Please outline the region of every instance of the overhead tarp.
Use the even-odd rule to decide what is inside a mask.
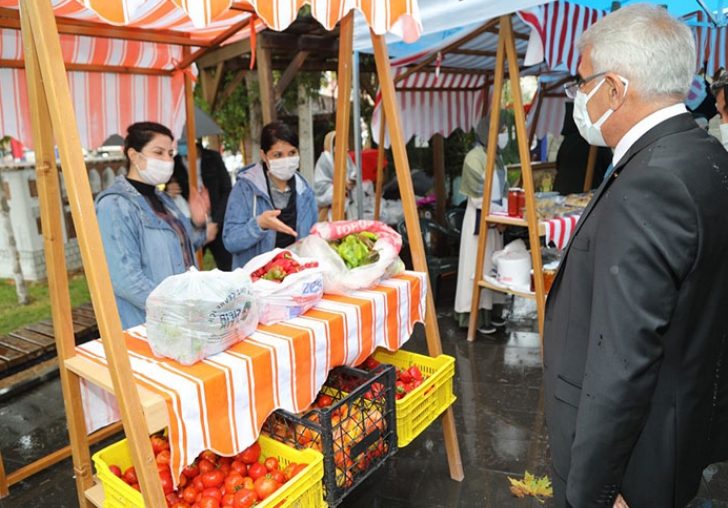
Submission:
[[[88,148],[98,147],[113,133],[125,133],[129,124],[139,121],[155,121],[168,126],[176,133],[181,132],[184,122],[184,75],[178,64],[183,60],[182,45],[64,34],[60,37],[66,66],[84,65],[125,67],[133,72],[89,72],[85,70],[69,70],[67,74],[76,112],[81,143]],[[114,25],[143,30],[163,30],[206,45],[235,25],[255,16],[255,30],[260,30],[267,24],[273,29],[282,30],[292,22],[301,6],[310,2],[312,15],[329,29],[353,8],[360,9],[376,33],[381,34],[392,28],[398,31],[404,39],[414,41],[422,32],[416,0],[381,2],[369,0],[333,0],[308,2],[303,0],[260,0],[248,2],[232,2],[228,0],[199,0],[195,1],[165,0],[52,0],[54,12],[58,20],[99,32]],[[5,68],[0,69],[0,133],[19,139],[26,146],[33,147],[32,131],[28,104],[25,72],[22,67],[23,53],[20,31],[3,27],[0,31],[0,59],[4,60]],[[18,0],[0,0],[0,19],[12,15],[17,20]],[[252,29],[249,24],[226,42],[249,37]],[[145,71],[163,71],[164,75],[144,75]]]

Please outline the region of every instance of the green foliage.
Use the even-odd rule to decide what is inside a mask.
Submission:
[[[48,283],[27,283],[31,302],[28,306],[18,305],[17,293],[12,279],[0,279],[0,335],[4,335],[19,328],[52,317]],[[85,276],[81,274],[69,275],[69,289],[71,306],[74,307],[91,300]]]
[[[224,131],[222,138],[223,148],[236,152],[248,135],[249,127],[249,106],[251,101],[260,96],[257,90],[249,95],[244,80],[216,110],[212,111],[210,106],[202,97],[202,86],[195,86],[195,104],[211,115]],[[226,86],[234,79],[235,73],[227,72],[222,81],[221,90],[225,90]]]

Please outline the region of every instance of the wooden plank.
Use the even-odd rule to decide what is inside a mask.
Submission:
[[[27,359],[31,359],[40,356],[43,352],[43,347],[32,342],[24,340],[22,337],[8,335],[0,337],[0,345],[17,350],[27,356]]]
[[[256,52],[260,97],[260,101],[263,120],[263,124],[265,125],[276,120],[277,116],[275,101],[275,95],[273,82],[271,50],[264,47],[259,37],[257,44]]]
[[[93,328],[97,328],[97,322],[94,316],[93,318],[87,316],[79,315],[75,313],[72,313],[72,318],[74,323],[84,328],[78,333],[83,333]]]
[[[93,312],[94,311],[94,307],[92,302],[86,302],[75,308],[78,309],[87,309]]]
[[[25,328],[34,332],[45,335],[49,337],[55,337],[53,326],[46,323],[38,322],[39,323],[34,323],[26,326]]]
[[[7,371],[9,368],[8,362],[1,358],[0,359],[0,373],[3,372]],[[1,491],[0,493],[0,497],[2,497]]]
[[[274,92],[276,100],[280,98],[303,64],[309,53],[308,51],[299,51],[294,57],[281,76],[274,88]]]
[[[353,11],[340,20],[340,39],[338,69],[337,73],[338,93],[335,129],[336,135],[334,142],[334,173],[333,186],[332,217],[334,221],[345,219],[345,194],[347,175],[348,144],[351,120],[351,94],[352,78],[353,36],[354,15]]]
[[[427,267],[419,220],[416,207],[409,163],[402,128],[386,43],[383,36],[370,31],[381,88],[383,110],[387,117],[394,162],[402,199],[414,267],[418,271],[427,272]],[[464,477],[463,467],[452,405],[442,415],[443,431],[451,479],[462,481]],[[427,288],[425,329],[429,355],[438,356],[442,351],[436,310],[428,276]],[[344,24],[342,19],[341,32],[344,33]]]
[[[29,326],[41,326],[43,327],[48,326],[52,331],[54,328],[54,322],[52,318],[48,318]],[[70,322],[72,324],[74,335],[83,332],[86,328],[86,326],[74,323],[71,318]],[[55,334],[53,331],[53,337]]]
[[[75,316],[82,316],[93,319],[95,320],[96,318],[95,313],[92,308],[80,307],[76,307],[72,309],[72,314]]]
[[[0,359],[6,364],[7,368],[11,368],[21,364],[27,359],[27,356],[23,353],[15,349],[9,348],[1,344],[0,345]]]

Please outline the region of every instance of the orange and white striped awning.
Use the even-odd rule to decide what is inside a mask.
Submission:
[[[147,120],[156,121],[169,126],[175,134],[180,134],[184,123],[183,76],[176,67],[182,60],[182,42],[191,45],[193,51],[199,46],[206,46],[233,26],[249,19],[253,21],[226,42],[248,38],[254,25],[256,32],[268,26],[281,31],[292,23],[303,4],[310,4],[312,15],[329,30],[352,9],[356,8],[362,11],[375,32],[380,34],[390,30],[396,31],[407,40],[415,40],[421,32],[417,0],[392,0],[385,2],[374,0],[253,0],[249,2],[226,0],[46,0],[52,2],[59,25],[75,25],[76,29],[87,28],[96,33],[111,26],[170,35],[169,42],[146,42],[116,38],[62,34],[61,42],[74,104],[78,119],[81,142],[87,148],[96,148],[113,133],[124,135],[130,123]],[[0,28],[0,57],[6,67],[0,70],[0,133],[14,137],[28,146],[33,146],[20,32],[13,28]],[[18,0],[0,0],[0,21],[11,21],[0,26],[9,27],[18,17]],[[90,72],[86,69],[73,70],[75,66],[123,67],[147,71],[142,73]]]

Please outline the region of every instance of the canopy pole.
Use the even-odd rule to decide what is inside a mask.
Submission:
[[[585,179],[583,189],[584,193],[588,191],[592,188],[592,185],[597,157],[598,147],[591,144],[588,157],[587,164]]]
[[[20,0],[21,10],[26,10],[30,22],[28,36],[32,36],[38,59],[42,79],[43,93],[47,100],[51,123],[58,145],[64,171],[64,181],[74,222],[78,234],[79,246],[110,372],[114,390],[118,401],[133,463],[139,477],[146,506],[162,507],[166,504],[145,423],[139,416],[143,413],[138,391],[126,389],[135,383],[131,368],[99,231],[74,111],[63,61],[58,32],[51,3],[31,0]],[[77,464],[76,476],[91,474],[91,467],[84,456]],[[82,508],[88,506],[83,492],[78,492]],[[60,361],[61,370],[65,369],[64,361]],[[52,301],[63,296],[56,294]],[[55,209],[48,213],[58,213]]]
[[[384,140],[386,129],[386,115],[383,106],[380,110],[381,119],[380,124],[378,150],[377,163],[376,190],[375,201],[374,220],[380,220],[380,212],[382,195],[383,181],[384,151]]]
[[[185,108],[186,120],[186,141],[188,149],[187,159],[188,163],[189,194],[190,199],[197,191],[201,182],[198,182],[196,133],[194,107],[194,89],[191,76],[189,72],[184,72],[184,79]],[[195,254],[199,269],[203,270],[203,253],[201,248]],[[190,52],[189,48],[185,47],[183,50],[183,57],[187,58]]]
[[[358,219],[363,219],[363,203],[364,197],[362,171],[362,164],[361,125],[360,92],[359,84],[360,80],[359,75],[360,71],[359,66],[359,51],[353,53],[352,75],[353,115],[353,125],[355,157],[355,163],[357,171],[356,176],[357,190],[356,188],[357,198],[357,211]]]
[[[427,273],[427,266],[422,235],[414,197],[414,192],[401,122],[399,116],[394,83],[384,36],[376,34],[370,29],[378,75],[379,75],[383,110],[390,121],[389,126],[391,145],[398,182],[404,210],[406,224],[414,268],[418,271]],[[451,478],[461,482],[464,476],[452,406],[449,406],[442,416],[443,429]],[[426,310],[425,326],[429,355],[434,357],[442,353],[442,349],[434,301],[428,276],[427,281]]]
[[[336,121],[336,131],[334,153],[334,190],[332,206],[332,219],[336,221],[345,219],[345,192],[347,177],[347,159],[348,155],[347,148],[351,116],[351,102],[350,98],[352,82],[353,28],[354,22],[353,10],[341,19],[340,26],[339,60],[337,77],[338,83],[338,91]]]

